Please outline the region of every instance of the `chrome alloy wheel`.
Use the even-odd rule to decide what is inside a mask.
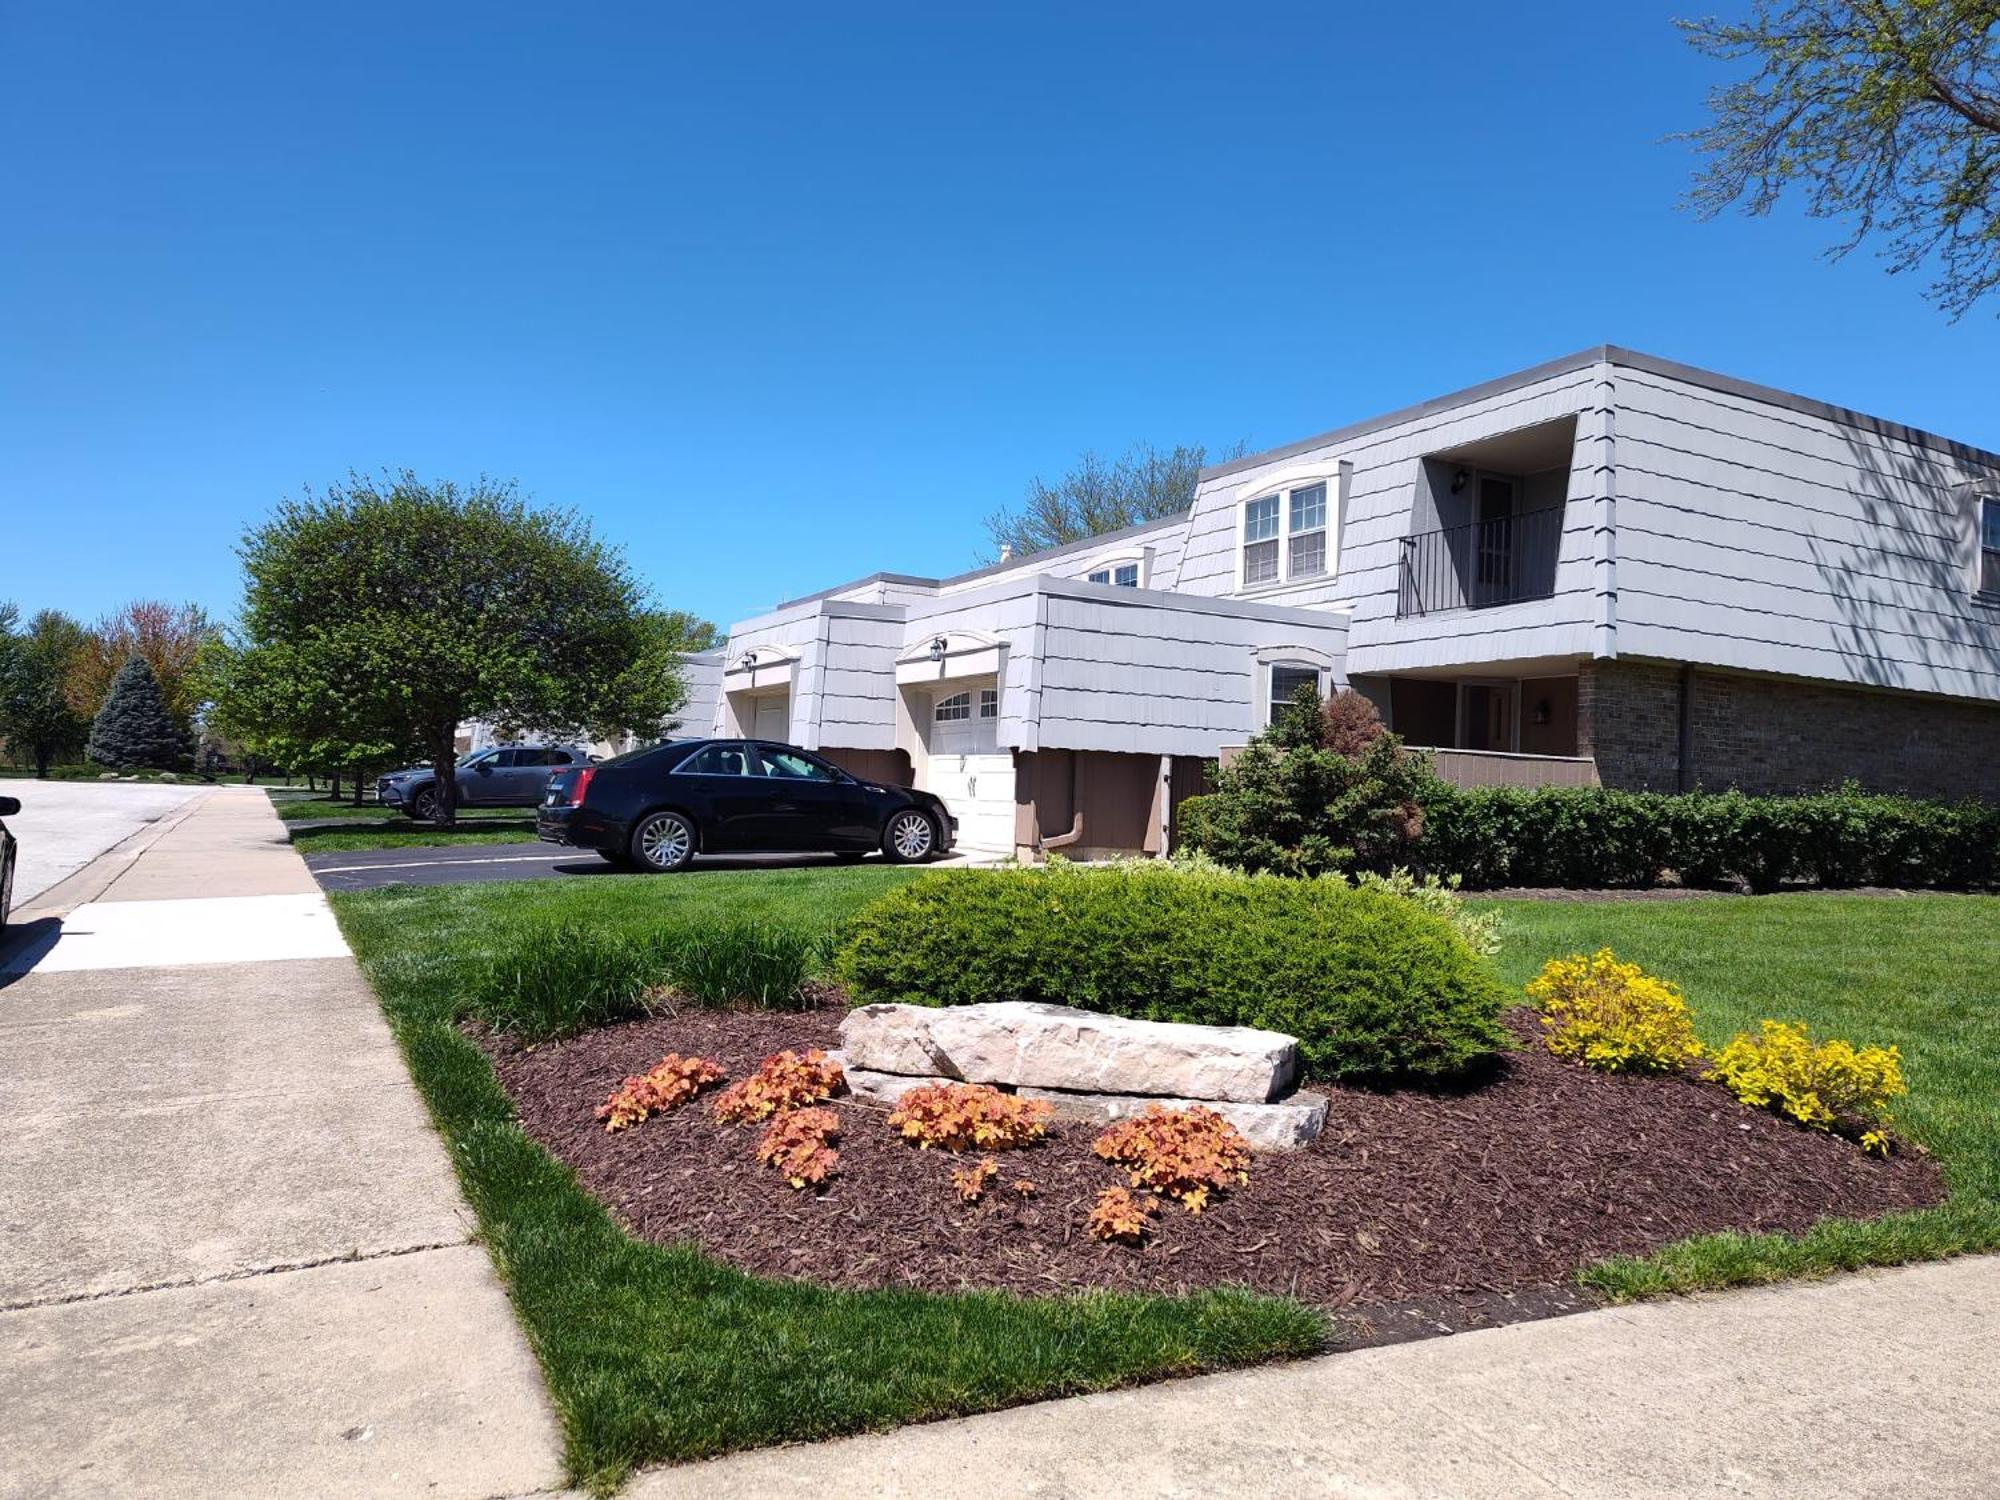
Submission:
[[[922,812],[906,810],[893,817],[889,831],[889,845],[899,860],[912,862],[923,859],[931,853],[935,839],[935,830],[929,817]]]
[[[637,852],[642,862],[655,871],[669,871],[677,869],[688,861],[692,852],[692,832],[688,824],[676,814],[660,813],[648,818],[640,828],[637,841]]]

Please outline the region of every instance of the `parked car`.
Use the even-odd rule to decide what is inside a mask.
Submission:
[[[957,823],[941,799],[928,792],[865,781],[798,747],[761,740],[704,739],[669,742],[602,762],[553,772],[537,820],[538,837],[546,841],[595,850],[609,861],[661,873],[681,869],[696,853],[751,852],[832,852],[853,859],[875,849],[898,864],[926,860],[948,851],[957,838]]]
[[[578,748],[539,746],[507,746],[471,751],[457,760],[457,800],[460,807],[485,806],[535,807],[541,802],[551,770],[590,764],[588,753]],[[432,821],[436,818],[438,793],[434,769],[428,766],[392,771],[377,780],[377,796],[384,805],[401,807],[413,820]]]
[[[17,854],[17,841],[4,824],[0,821],[0,933],[4,933],[10,910]],[[12,797],[0,797],[0,818],[18,815],[22,808],[19,800]]]

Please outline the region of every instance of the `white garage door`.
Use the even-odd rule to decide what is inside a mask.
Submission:
[[[981,852],[1012,852],[1014,820],[1014,772],[1012,754],[997,747],[998,685],[989,679],[938,690],[933,696],[929,746],[928,788],[940,797],[958,820],[958,847]]]
[[[929,789],[939,795],[958,822],[958,849],[1012,854],[1014,844],[1014,767],[1011,753],[975,754],[939,754],[934,751],[929,764]]]

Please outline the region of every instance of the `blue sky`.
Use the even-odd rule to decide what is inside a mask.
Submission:
[[[12,0],[0,20],[0,596],[93,616],[140,595],[235,608],[235,538],[277,500],[357,468],[514,477],[539,501],[578,507],[627,552],[663,602],[727,620],[876,568],[949,573],[980,559],[983,516],[1089,447],[1111,454],[1135,442],[1274,445],[1605,340],[1712,367],[2000,448],[2000,335],[1988,310],[1953,326],[1864,252],[1834,266],[1818,257],[1831,231],[1795,216],[1699,224],[1677,209],[1690,157],[1663,136],[1696,123],[1713,73],[1652,3],[1148,6],[33,5]]]

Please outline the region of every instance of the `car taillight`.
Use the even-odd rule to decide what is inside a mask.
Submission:
[[[569,790],[569,806],[578,807],[584,804],[586,790],[595,772],[596,767],[586,767],[577,774]]]

